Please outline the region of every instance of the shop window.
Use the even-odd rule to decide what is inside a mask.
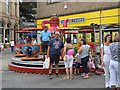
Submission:
[[[47,3],[48,4],[53,4],[62,2],[69,1],[67,0],[48,0]]]
[[[94,33],[95,32],[91,33],[91,42],[95,42],[95,38]]]
[[[6,13],[9,14],[10,14],[10,0],[6,0]]]

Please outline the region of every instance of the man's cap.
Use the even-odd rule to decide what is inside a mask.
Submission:
[[[55,34],[59,34],[59,35],[61,34],[57,31],[56,33],[55,31]]]

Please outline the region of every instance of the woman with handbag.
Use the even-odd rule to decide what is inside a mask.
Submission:
[[[90,47],[87,43],[85,39],[83,37],[83,40],[82,38],[80,42],[81,46],[78,51],[79,54],[80,52],[81,56],[81,61],[84,72],[83,76],[82,74],[83,78],[84,79],[88,79],[89,78],[89,74],[87,73],[89,73],[89,69],[88,65],[89,57]]]
[[[74,54],[74,49],[73,49],[73,45],[71,44],[71,39],[69,38],[66,39],[66,42],[64,46],[64,64],[65,64],[65,68],[66,68],[66,76],[64,77],[65,79],[73,79],[72,73],[73,73],[73,70],[72,70],[73,69],[72,66],[73,66],[73,54]],[[69,70],[70,69],[70,70]],[[70,72],[69,72],[70,71]]]
[[[111,87],[109,86],[110,78],[110,73],[109,75],[110,71],[109,73],[109,67],[111,58],[111,54],[110,51],[109,46],[112,41],[111,36],[111,34],[107,34],[105,37],[105,41],[104,44],[101,45],[101,66],[104,66],[105,76],[105,87],[107,88]]]

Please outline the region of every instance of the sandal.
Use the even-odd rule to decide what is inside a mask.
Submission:
[[[83,79],[89,79],[89,76],[84,76]]]
[[[70,76],[70,79],[73,79],[73,76]]]
[[[69,76],[65,76],[64,79],[69,80]]]
[[[49,79],[52,79],[52,77],[50,73],[49,75]]]
[[[59,77],[59,73],[56,73],[56,76]]]

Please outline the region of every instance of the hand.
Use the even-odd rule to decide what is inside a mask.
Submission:
[[[102,62],[101,64],[102,68],[104,66],[104,62]]]

